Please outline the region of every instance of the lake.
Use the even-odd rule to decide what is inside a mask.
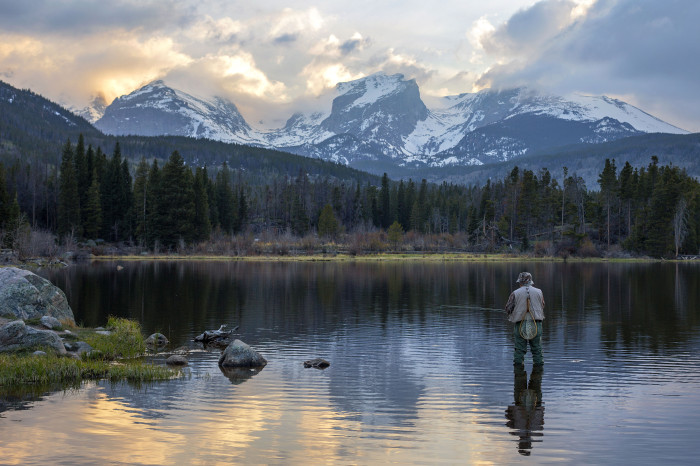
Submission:
[[[361,262],[104,262],[40,272],[66,292],[78,323],[87,326],[105,325],[108,315],[138,319],[147,335],[159,330],[171,340],[170,349],[191,346],[190,363],[181,379],[140,386],[89,382],[75,389],[24,397],[5,397],[0,403],[0,464],[188,464],[243,463],[266,464],[478,463],[695,464],[700,450],[700,263],[555,263]],[[530,271],[547,301],[543,335],[544,371],[533,370],[529,352],[524,371],[513,371],[511,329],[501,310],[520,271]],[[224,374],[217,365],[219,352],[203,350],[191,340],[206,329],[218,329],[220,325],[239,326],[236,336],[256,349],[269,361],[261,372]],[[326,358],[332,365],[324,370],[303,367],[303,361],[317,357]],[[154,356],[159,363],[168,355]]]

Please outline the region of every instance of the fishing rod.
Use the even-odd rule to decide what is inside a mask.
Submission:
[[[449,308],[461,309],[482,310],[491,311],[506,312],[502,309],[495,308],[481,307],[474,306],[452,305],[441,305],[438,307]]]

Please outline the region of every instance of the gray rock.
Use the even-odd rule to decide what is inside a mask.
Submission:
[[[49,316],[43,316],[40,320],[41,325],[49,329],[60,329],[62,326],[60,322],[55,317]]]
[[[153,347],[159,348],[165,346],[169,341],[166,336],[161,333],[154,333],[148,337],[145,341],[146,345]]]
[[[59,354],[65,354],[66,350],[63,343],[59,337],[55,332],[48,330],[37,330],[27,326],[23,321],[17,320],[6,324],[0,328],[0,352],[7,351],[16,351],[29,350],[33,348],[50,348],[54,350]]]
[[[112,334],[112,332],[108,330],[102,330],[94,332],[97,334],[108,336]]]
[[[29,271],[13,267],[0,268],[0,315],[12,315],[24,320],[38,318],[48,315],[55,318],[64,325],[75,325],[74,315],[62,290],[52,284],[47,280]]]
[[[181,366],[188,365],[188,361],[186,357],[182,356],[183,355],[174,354],[167,358],[166,363],[166,364],[170,365]]]
[[[237,339],[236,338],[222,353],[218,362],[219,366],[228,368],[235,367],[264,367],[267,363],[264,357],[251,347],[245,343]]]
[[[311,367],[319,369],[324,369],[330,366],[330,363],[324,359],[320,358],[316,358],[311,360],[306,361],[305,360],[303,364],[305,368],[311,368]]]
[[[68,352],[76,353],[76,354],[80,355],[84,353],[90,353],[95,350],[89,345],[85,342],[81,341],[76,341],[74,342],[64,342],[64,346]]]
[[[194,342],[200,342],[206,345],[225,347],[231,343],[233,339],[233,332],[240,328],[237,326],[230,330],[227,331],[223,329],[228,325],[224,324],[217,330],[206,331],[194,338]]]
[[[38,350],[36,351],[35,351],[31,354],[34,356],[40,357],[41,356],[46,356],[47,354],[47,353],[43,351]]]

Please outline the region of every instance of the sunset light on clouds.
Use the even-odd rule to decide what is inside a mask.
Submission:
[[[699,89],[694,79],[700,72],[700,34],[696,25],[700,15],[700,4],[690,0],[653,1],[649,0],[500,0],[489,2],[343,2],[335,0],[317,3],[270,1],[260,3],[204,1],[118,1],[106,3],[83,0],[19,2],[0,0],[0,79],[76,107],[85,106],[99,94],[108,102],[157,78],[195,95],[221,95],[234,101],[246,117],[278,125],[295,110],[310,108],[339,82],[360,78],[381,71],[416,79],[425,97],[471,92],[488,87],[528,86],[564,93],[576,92],[619,97],[691,132],[700,130]]]

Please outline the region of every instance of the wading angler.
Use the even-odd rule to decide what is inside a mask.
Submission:
[[[514,341],[514,353],[513,362],[516,367],[524,365],[524,359],[529,344],[535,366],[543,366],[541,339],[545,303],[542,291],[534,286],[532,275],[527,272],[521,272],[516,282],[520,287],[511,293],[505,307],[509,321],[514,323],[513,335]]]

